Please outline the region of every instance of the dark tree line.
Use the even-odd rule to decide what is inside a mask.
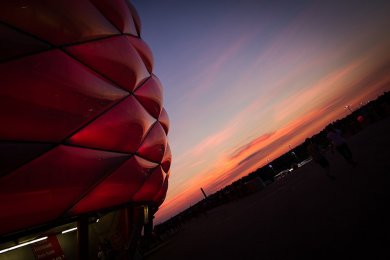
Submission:
[[[296,169],[301,161],[310,158],[306,148],[307,144],[303,142],[271,162],[263,166],[216,192],[168,220],[154,227],[155,238],[155,244],[157,245],[170,237],[183,227],[186,223],[203,215],[207,215],[208,210],[219,206],[265,188],[276,180],[275,176],[280,172],[287,169]],[[389,92],[385,92],[375,100],[371,101],[366,104],[362,105],[345,117],[331,123],[330,124],[341,130],[347,138],[354,135],[363,130],[370,125],[387,117],[390,115],[390,96]],[[318,144],[325,150],[330,146],[326,136],[325,128],[311,137]]]

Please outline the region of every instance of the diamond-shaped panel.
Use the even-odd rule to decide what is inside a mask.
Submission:
[[[153,70],[154,60],[153,55],[148,45],[142,40],[138,38],[128,36],[127,38],[130,42],[136,49],[144,62],[149,72],[152,72]]]
[[[138,36],[138,33],[133,20],[132,17],[131,11],[126,3],[126,0],[109,0],[111,1],[103,0],[90,0],[110,22],[123,33],[130,34]]]
[[[35,143],[20,143],[4,142],[0,142],[0,177],[13,170],[21,166],[27,162],[39,156],[50,149],[53,148],[53,144]]]
[[[170,122],[169,124],[169,118],[167,113],[165,109],[163,107],[159,118],[160,119],[158,119],[161,124],[163,127],[166,134],[168,134]]]
[[[143,81],[150,76],[141,58],[133,46],[129,42],[126,36],[117,36],[119,37],[114,37],[73,46],[66,48],[66,51],[85,64],[114,81],[118,85],[130,91],[132,91]]]
[[[60,45],[91,40],[112,35],[119,34],[119,32],[99,11],[93,4],[88,1],[72,0],[42,0],[38,1],[28,0],[26,1],[0,1],[0,20],[12,25],[24,31],[37,36],[42,39],[56,45]]]
[[[50,48],[50,45],[35,39],[27,35],[17,31],[7,26],[0,23],[0,60],[31,53],[44,50]]]
[[[153,199],[153,200],[157,205],[161,205],[165,199],[167,192],[168,186],[168,182],[169,178],[167,177],[166,176],[163,184],[156,196]]]
[[[164,181],[164,175],[165,175],[161,168],[162,167],[156,167],[152,173],[135,195],[133,197],[133,201],[139,202],[144,201],[153,201],[154,197],[157,195],[161,188]]]
[[[66,141],[70,144],[81,146],[118,151],[129,153],[134,153],[140,144],[142,140],[151,126],[155,121],[132,95],[126,98],[126,99],[106,113],[98,118],[90,124],[82,129],[71,137]]]
[[[164,155],[167,144],[167,138],[166,136],[163,128],[159,122],[156,122],[151,129],[147,135],[145,139],[139,148],[137,152],[140,156],[154,162],[161,162],[162,159]]]
[[[64,146],[59,146],[27,164],[12,173],[5,176],[0,179],[0,234],[5,233],[13,229],[27,227],[32,224],[42,223],[59,216],[76,201],[87,190],[103,177],[121,165],[130,156],[123,154]]]
[[[151,173],[159,165],[148,161],[137,156],[133,156],[114,172],[89,193],[71,210],[71,214],[79,214],[89,212],[95,210],[125,203],[131,200],[132,196],[137,192]]]
[[[136,9],[134,7],[130,2],[131,1],[126,1],[127,4],[131,12],[133,19],[134,22],[138,32],[138,35],[142,34],[141,33],[142,28],[141,21],[141,20]]]
[[[165,173],[168,173],[170,168],[172,157],[171,151],[169,143],[167,143],[167,144],[164,156],[162,160],[161,165]]]
[[[162,89],[161,83],[157,77],[153,75],[152,77],[151,77],[143,84],[136,90],[134,94],[140,102],[153,117],[158,118],[161,112],[163,100]]]
[[[125,97],[128,93],[111,85],[96,74],[58,50],[54,50],[0,64],[1,91],[0,100],[0,120],[2,127],[0,127],[0,136],[2,140],[17,140],[53,142],[59,142],[114,103]]]

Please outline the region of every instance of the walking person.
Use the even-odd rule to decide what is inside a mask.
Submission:
[[[343,157],[348,163],[354,167],[358,164],[353,159],[352,153],[345,139],[342,135],[342,131],[338,129],[331,125],[330,125],[326,127],[327,133],[327,137],[330,143],[332,153],[334,153],[334,149],[336,149]]]
[[[336,179],[335,176],[330,173],[330,164],[329,162],[323,154],[320,149],[320,148],[315,141],[311,138],[307,138],[306,140],[307,146],[307,150],[309,154],[315,163],[319,164],[325,171],[325,173],[331,180],[335,180]]]

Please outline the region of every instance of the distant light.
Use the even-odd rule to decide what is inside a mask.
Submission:
[[[144,224],[147,224],[149,221],[149,210],[147,205],[144,205],[143,210],[144,208]]]
[[[27,242],[21,244],[8,248],[0,250],[0,254],[16,249],[27,245],[32,244],[46,239],[49,237],[45,236],[47,237],[44,237],[37,239]]]
[[[65,230],[61,232],[63,234],[77,230],[77,227],[73,228],[70,229],[66,230]]]
[[[99,217],[96,221],[97,224],[100,220]]]

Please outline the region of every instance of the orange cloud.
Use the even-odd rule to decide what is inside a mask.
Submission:
[[[259,167],[259,162],[265,163],[266,155],[270,158],[274,158],[283,153],[288,149],[287,143],[294,137],[296,131],[307,133],[301,129],[307,127],[308,122],[313,123],[321,112],[317,110],[310,113],[304,117],[292,122],[274,133],[266,133],[250,141],[246,144],[229,151],[225,154],[220,154],[212,164],[200,171],[194,176],[189,179],[185,179],[178,187],[174,187],[170,190],[171,196],[167,196],[166,202],[164,203],[159,211],[159,219],[169,216],[172,212],[189,207],[189,205],[202,198],[199,188],[203,187],[207,192],[212,193],[221,188],[229,184],[233,181],[245,175]],[[209,141],[204,141],[194,151],[199,152],[206,147],[216,143]],[[224,134],[214,136],[225,136]]]
[[[233,160],[243,155],[243,154],[247,154],[248,151],[252,150],[252,146],[253,147],[261,146],[264,142],[270,138],[271,138],[274,133],[267,133],[258,137],[252,141],[236,149],[238,150],[234,151],[233,152],[230,157],[230,160]]]
[[[366,68],[367,59],[363,57],[331,72],[304,91],[300,91],[277,104],[273,108],[275,117],[279,120],[282,126],[278,126],[278,130],[267,129],[267,132],[255,137],[240,145],[223,146],[239,137],[240,126],[247,116],[257,112],[263,100],[273,98],[266,96],[252,102],[233,117],[222,130],[207,137],[192,149],[176,158],[175,162],[179,163],[176,187],[170,187],[166,201],[159,210],[158,217],[162,219],[177,213],[203,198],[199,188],[203,187],[207,193],[212,193],[260,167],[267,163],[266,158],[273,160],[288,150],[289,143],[293,147],[300,144],[305,138],[318,132],[327,124],[344,115],[343,105],[353,103],[359,104],[366,97],[376,95],[379,91],[389,89],[390,75],[390,70],[388,66],[377,69],[373,68]],[[189,164],[187,158],[201,158],[197,161]]]
[[[276,115],[275,113],[276,120],[281,121],[287,118],[296,117],[307,112],[315,106],[321,106],[325,103],[329,102],[329,99],[333,99],[337,97],[343,96],[344,92],[353,87],[359,79],[359,75],[354,75],[359,73],[368,58],[364,57],[336,70],[333,71],[321,79],[313,85],[311,85],[306,88],[296,92],[291,96],[285,99],[278,104],[276,108]]]

